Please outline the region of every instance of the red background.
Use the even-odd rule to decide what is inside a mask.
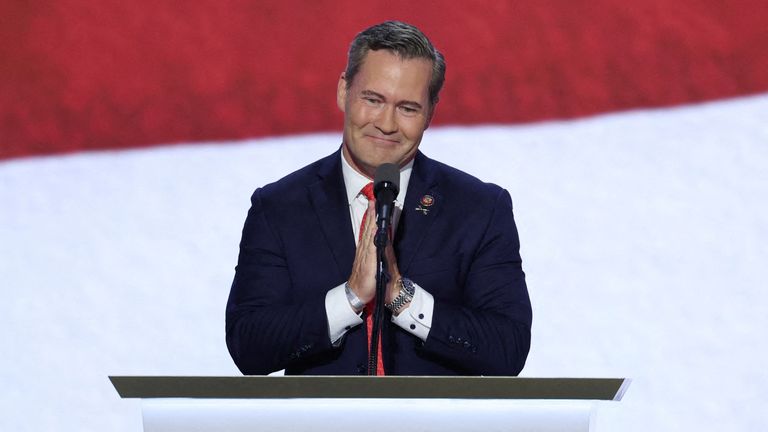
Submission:
[[[764,0],[723,1],[719,0],[631,0],[467,1],[460,2],[390,1],[377,4],[355,1],[278,1],[64,0],[0,1],[0,158],[205,140],[216,140],[339,129],[342,120],[335,105],[336,80],[344,67],[349,41],[363,28],[386,19],[400,19],[420,26],[446,56],[448,65],[447,80],[434,124],[510,123],[574,117],[630,108],[663,106],[768,91],[768,3]]]

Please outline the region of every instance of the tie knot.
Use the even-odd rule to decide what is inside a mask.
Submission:
[[[361,189],[360,193],[364,195],[369,201],[374,200],[373,186],[373,182],[371,182],[367,184]]]

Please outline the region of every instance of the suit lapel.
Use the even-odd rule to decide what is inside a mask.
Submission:
[[[318,181],[308,186],[309,197],[323,233],[334,257],[340,280],[349,276],[355,253],[355,242],[341,167],[340,152],[338,151],[323,160],[318,170]],[[423,241],[427,236],[432,225],[439,215],[444,199],[439,188],[435,163],[418,151],[415,161],[396,235],[394,245],[400,271],[406,275],[410,264]],[[431,205],[425,205],[421,200],[428,196],[433,198]]]
[[[340,160],[340,154],[338,150],[323,161],[318,172],[318,181],[308,186],[309,197],[323,233],[334,257],[340,280],[346,280],[351,269],[354,258],[355,250],[354,234],[352,229]]]
[[[438,187],[435,164],[420,152],[418,152],[415,159],[413,169],[409,183],[405,201],[398,226],[394,244],[400,272],[406,275],[410,265],[419,248],[439,214],[442,206],[443,198]],[[432,202],[428,201],[431,196]]]

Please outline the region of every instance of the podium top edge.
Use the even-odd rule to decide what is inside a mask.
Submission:
[[[630,382],[627,378],[541,378],[519,377],[450,377],[428,376],[382,376],[378,377],[358,376],[108,376],[121,398],[184,398],[219,399],[349,398],[357,399],[376,398],[395,398],[478,399],[552,399],[575,400],[621,400]]]

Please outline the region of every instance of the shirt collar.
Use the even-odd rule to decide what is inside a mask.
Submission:
[[[372,180],[355,170],[345,159],[342,152],[340,152],[342,166],[342,170],[348,201],[348,205],[352,203],[365,185],[372,181]],[[395,203],[403,203],[408,186],[414,162],[414,158],[404,166],[400,168],[400,192]]]

